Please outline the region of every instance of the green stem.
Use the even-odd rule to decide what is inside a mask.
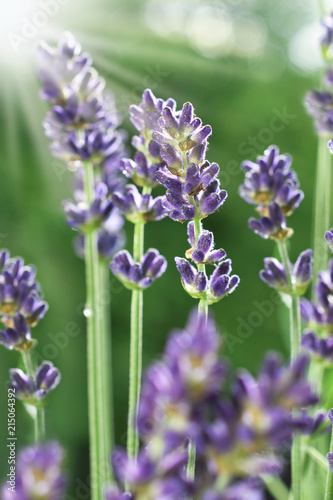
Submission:
[[[301,334],[300,311],[300,304],[299,297],[293,293],[293,285],[291,273],[291,265],[287,249],[286,242],[283,240],[278,242],[278,247],[283,265],[286,271],[289,287],[291,292],[290,319],[290,344],[291,360],[293,361],[298,355],[300,347]],[[301,500],[302,496],[301,489],[302,454],[301,451],[301,438],[298,434],[294,436],[291,452],[291,466],[292,484],[293,500]]]
[[[315,448],[311,446],[307,445],[304,445],[303,448],[306,453],[323,469],[327,472],[327,461],[325,457]]]
[[[320,270],[326,269],[328,261],[328,248],[324,239],[324,234],[330,227],[330,209],[331,175],[331,154],[327,146],[328,137],[319,137],[317,162],[316,179],[314,206],[314,242],[313,246],[314,250],[313,277],[313,289],[312,293],[314,296],[315,290],[315,286],[317,275]]]
[[[289,491],[287,487],[279,477],[265,476],[261,476],[267,488],[267,489],[273,497],[277,500],[288,500],[289,496]]]
[[[34,432],[35,442],[37,443],[41,442],[45,440],[45,418],[44,407],[40,406],[36,406],[34,416],[33,418],[34,422]],[[31,355],[31,351],[23,351],[21,352],[26,372],[31,381],[33,379],[35,370],[34,370],[32,357]]]
[[[109,267],[108,262],[104,259],[99,259],[100,284],[102,293],[102,300],[101,305],[102,311],[100,336],[101,334],[101,351],[100,355],[101,363],[101,367],[103,371],[103,417],[104,432],[107,454],[114,448],[114,421],[113,400],[112,351],[112,347],[110,303],[111,299],[109,277]]]
[[[194,230],[196,245],[197,243],[202,230],[201,221],[199,218],[195,218],[194,221]],[[202,298],[199,303],[198,308],[198,312],[201,314],[205,315],[206,320],[208,316],[208,306],[207,302],[205,298]],[[205,272],[205,265],[203,264],[198,264],[197,266],[199,271]]]
[[[188,456],[187,471],[186,473],[187,477],[190,481],[194,481],[195,476],[195,472],[196,452],[196,447],[193,441],[190,441],[188,449]]]
[[[37,406],[36,409],[36,416],[34,422],[35,435],[35,439],[36,443],[44,442],[45,438],[45,411],[43,406]]]
[[[292,281],[291,272],[291,266],[285,241],[278,241],[278,247],[283,265],[286,271],[288,281],[291,292],[291,305],[289,309],[290,313],[290,344],[291,360],[294,360],[297,356],[299,352],[301,339],[301,331],[300,308],[300,301],[298,296],[292,292],[293,285]]]
[[[131,304],[131,329],[130,352],[129,396],[128,426],[127,447],[127,452],[130,457],[137,458],[139,443],[139,439],[136,422],[137,418],[137,412],[141,386],[142,358],[143,317],[143,290],[133,290]],[[144,245],[144,222],[135,223],[134,229],[133,250],[133,257],[135,262],[140,262],[143,255]]]
[[[332,500],[333,494],[333,474],[328,465],[326,465],[327,469],[326,485],[325,494],[325,499],[323,500]],[[333,430],[332,428],[331,435],[329,451],[332,452],[333,450]]]
[[[88,374],[88,396],[89,418],[90,460],[91,494],[91,500],[101,500],[103,493],[103,486],[110,478],[110,468],[108,462],[110,450],[105,433],[105,412],[104,391],[103,387],[106,382],[104,378],[105,371],[101,354],[103,350],[102,336],[103,322],[103,310],[101,306],[101,295],[99,262],[97,238],[97,232],[93,231],[85,235],[85,258],[86,280],[86,293],[87,297],[85,313],[87,320],[87,352]],[[94,198],[94,168],[90,162],[84,162],[84,188],[87,205],[91,204]]]

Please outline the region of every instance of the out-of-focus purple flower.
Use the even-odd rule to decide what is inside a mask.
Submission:
[[[7,326],[13,328],[14,326],[13,318],[16,313],[20,313],[25,319],[29,326],[35,326],[39,320],[43,317],[48,307],[47,303],[43,301],[39,285],[35,279],[36,273],[35,269],[31,266],[24,265],[23,259],[19,258],[9,258],[9,252],[3,264],[0,274],[0,309],[1,321]]]
[[[120,215],[117,209],[114,207],[109,217],[100,227],[97,232],[98,247],[99,257],[109,260],[117,252],[123,248],[126,240],[125,233],[122,229],[124,223],[124,219]],[[84,258],[84,250],[85,238],[84,234],[79,234],[74,241],[74,248],[76,253],[79,257]]]
[[[163,109],[167,107],[172,110],[175,110],[176,104],[172,98],[165,101],[162,100],[164,99],[156,98],[150,89],[146,89],[143,94],[142,101],[139,105],[131,105],[129,109],[130,114],[130,118],[133,124],[138,131],[143,134],[143,136],[151,135],[154,130],[159,127],[158,120],[160,119]],[[134,143],[133,145],[139,150],[139,149]]]
[[[53,155],[72,168],[77,162],[80,166],[83,161],[89,160],[97,167],[102,165],[119,150],[123,150],[124,134],[115,130],[120,122],[120,118],[115,108],[112,96],[104,91],[105,82],[91,66],[92,62],[90,56],[81,53],[81,47],[70,33],[65,33],[60,40],[57,48],[52,48],[43,42],[38,48],[39,70],[39,76],[42,86],[41,97],[50,103],[50,110],[44,123],[45,133],[52,140],[51,149]]]
[[[309,114],[314,120],[315,126],[319,134],[322,134],[326,136],[331,136],[333,132],[333,95],[331,92],[318,90],[311,90],[306,96],[305,101],[305,105]]]
[[[321,39],[321,45],[324,58],[328,61],[332,61],[333,53],[332,55],[333,45],[333,12],[329,15],[325,16],[322,20],[322,24],[324,28],[324,33]]]
[[[264,261],[265,269],[260,271],[260,278],[271,287],[285,293],[294,293],[298,295],[303,295],[305,292],[310,282],[312,273],[312,250],[310,249],[301,253],[292,269],[289,270],[291,277],[291,287],[288,280],[285,268],[276,258],[265,258]]]
[[[156,498],[166,500],[173,500],[176,498],[187,498],[190,491],[190,483],[184,479],[180,471],[185,468],[187,461],[187,452],[183,447],[172,451],[164,456],[158,461],[154,460],[152,450],[148,448],[141,452],[136,461],[128,457],[124,451],[118,450],[112,454],[111,461],[115,476],[120,483],[125,487],[125,481],[130,490],[136,493],[135,499],[155,500]]]
[[[67,200],[63,202],[63,208],[66,215],[66,221],[69,226],[84,233],[88,233],[93,231],[100,227],[108,218],[111,214],[113,208],[113,204],[110,198],[108,198],[108,187],[103,183],[98,183],[95,187],[95,197],[89,207],[85,200],[81,199],[82,193],[77,191],[76,194],[81,196],[77,199],[77,203]]]
[[[50,147],[52,155],[71,167],[76,165],[80,166],[82,161],[90,161],[96,167],[101,167],[106,160],[111,156],[115,154],[122,145],[123,138],[122,134],[114,132],[113,128],[109,128],[104,130],[100,130],[96,129],[92,131],[86,131],[83,135],[79,135],[73,132],[60,137],[54,140]]]
[[[163,199],[161,196],[154,198],[149,194],[140,194],[135,185],[126,185],[124,195],[118,192],[114,193],[112,198],[115,205],[125,216],[129,220],[133,223],[141,222],[156,221],[160,220],[166,216],[166,211],[163,205]]]
[[[333,472],[333,454],[332,452],[328,452],[330,453],[327,453],[326,457],[330,471],[331,471],[332,474]]]
[[[294,231],[290,228],[287,228],[285,218],[280,207],[276,202],[272,202],[268,208],[268,216],[265,216],[260,219],[250,218],[248,224],[253,231],[260,236],[265,239],[269,238],[278,241],[286,239],[291,237]]]
[[[80,80],[84,71],[90,67],[92,60],[87,54],[81,54],[81,45],[76,41],[71,33],[67,32],[60,37],[57,48],[53,49],[44,42],[40,44],[37,50],[39,69],[38,75],[42,85],[42,88],[40,93],[42,98],[52,103],[61,101],[69,95],[71,82],[76,79]]]
[[[214,271],[209,279],[204,271],[198,271],[185,259],[176,257],[175,260],[178,270],[180,274],[183,287],[193,298],[201,299],[205,299],[209,305],[218,301],[235,290],[239,283],[239,277],[235,275],[230,276],[231,270],[231,260],[228,259],[220,263]]]
[[[299,184],[296,173],[291,168],[292,158],[288,155],[280,155],[278,146],[270,146],[264,153],[264,155],[258,157],[256,163],[247,160],[241,164],[245,174],[245,182],[240,186],[239,193],[244,200],[251,204],[257,205],[257,209],[263,215],[267,215],[267,207],[273,202],[277,203],[280,207],[283,214],[290,215],[301,202],[304,196],[303,192],[299,190]]]
[[[11,350],[14,349],[20,351],[25,351],[30,349],[34,345],[36,341],[31,338],[30,330],[24,317],[21,314],[17,313],[14,316],[13,320],[14,324],[12,329],[10,327],[3,331],[0,331],[0,341],[6,348]]]
[[[19,454],[17,462],[17,466],[15,475],[14,490],[10,490],[8,483],[2,487],[2,500],[28,500],[32,499],[37,500],[60,500],[63,498],[66,482],[62,469],[62,464],[64,459],[64,455],[63,451],[58,444],[54,442],[35,446],[23,449]]]
[[[331,251],[333,252],[333,228],[330,229],[330,230],[325,233],[325,239]]]
[[[321,271],[318,275],[317,282],[315,288],[315,293],[316,301],[313,302],[303,299],[301,303],[301,311],[304,322],[311,328],[313,328],[317,325],[322,329],[331,333],[333,326],[333,299],[332,301],[333,293],[333,259],[328,262],[328,269],[325,271]]]
[[[152,364],[148,370],[144,379],[138,414],[138,427],[143,440],[151,440],[153,435],[162,435],[166,432],[174,433],[174,437],[179,436],[183,439],[187,436],[194,437],[197,431],[197,425],[190,421],[192,412],[191,407],[217,394],[225,378],[227,371],[226,364],[218,361],[218,350],[220,343],[214,322],[209,318],[207,322],[204,317],[193,312],[184,330],[175,332],[168,341],[162,361]],[[168,441],[163,445],[167,447],[173,443],[172,439],[168,445]]]
[[[117,253],[114,257],[110,265],[110,268],[113,273],[123,284],[127,288],[131,290],[136,289],[146,289],[165,272],[167,265],[166,259],[155,249],[149,249],[143,256],[140,263],[134,261],[128,251],[124,250]]]
[[[305,331],[302,337],[302,344],[303,348],[307,350],[312,356],[318,360],[325,362],[330,365],[333,361],[333,334],[326,338],[319,338],[314,332],[310,331]]]
[[[203,500],[264,500],[263,489],[264,487],[262,481],[258,478],[249,478],[251,479],[242,480],[238,481],[234,484],[223,491],[224,492],[209,491],[204,495]]]
[[[202,230],[198,239],[198,242],[196,243],[194,224],[193,222],[189,222],[187,229],[188,235],[188,241],[192,247],[186,252],[186,257],[191,259],[197,264],[215,264],[220,261],[226,257],[226,252],[222,249],[214,250],[214,237],[213,233],[206,230]]]
[[[141,152],[137,151],[134,156],[134,160],[128,159],[123,159],[120,164],[124,174],[128,177],[132,178],[134,183],[139,186],[149,186],[153,187],[159,184],[155,180],[155,176],[158,170],[163,167],[164,163],[161,162],[152,164],[148,161],[145,155]]]
[[[61,377],[59,370],[53,366],[52,362],[44,361],[38,368],[32,378],[31,378],[20,369],[9,369],[10,379],[9,386],[15,390],[15,396],[19,399],[27,403],[34,404],[39,404],[40,400],[46,397],[48,393],[52,390],[59,384]]]
[[[322,413],[311,419],[306,412],[306,408],[317,403],[318,399],[306,379],[308,360],[306,356],[300,356],[290,365],[283,365],[279,357],[271,354],[267,356],[257,378],[244,371],[240,372],[235,380],[230,374],[228,363],[218,356],[220,341],[213,320],[196,313],[191,316],[185,329],[175,332],[168,341],[162,360],[154,363],[149,367],[144,378],[139,405],[137,425],[144,448],[139,454],[137,463],[128,459],[125,451],[116,451],[111,458],[117,483],[122,487],[121,491],[113,490],[109,500],[123,500],[123,486],[127,483],[135,500],[155,500],[156,496],[163,499],[172,500],[182,494],[197,500],[219,500],[262,499],[262,485],[257,477],[261,474],[277,475],[281,472],[282,464],[280,453],[282,446],[290,442],[295,432],[307,434],[318,431],[326,423]],[[186,479],[187,448],[190,441],[196,445],[195,477],[193,481]]]

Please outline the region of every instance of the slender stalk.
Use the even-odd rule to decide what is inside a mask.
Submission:
[[[36,443],[39,443],[45,440],[45,411],[43,406],[37,406],[36,409],[36,416],[34,422],[35,435],[35,439]]]
[[[90,460],[91,494],[91,500],[101,500],[103,493],[103,486],[110,478],[110,468],[108,464],[108,456],[110,452],[109,444],[105,435],[106,413],[103,385],[107,383],[104,378],[105,370],[103,363],[104,359],[102,355],[103,347],[101,332],[103,328],[103,309],[101,305],[101,294],[99,261],[97,239],[97,232],[93,231],[85,235],[86,292],[87,298],[85,312],[87,320],[87,352],[88,374],[88,396],[89,418]],[[93,165],[89,162],[84,162],[84,188],[87,204],[90,205],[94,197],[94,174]]]
[[[36,406],[33,418],[34,422],[34,434],[35,442],[37,443],[41,442],[45,440],[45,417],[44,408],[41,406]],[[28,349],[28,351],[23,351],[21,352],[26,372],[31,380],[33,378],[34,374],[33,360],[32,359],[31,353]]]
[[[101,318],[101,328],[100,332],[101,338],[101,351],[100,355],[101,363],[101,367],[103,371],[103,416],[104,432],[107,456],[114,446],[114,422],[113,399],[112,353],[111,318],[111,310],[110,303],[111,299],[109,277],[109,267],[108,262],[104,259],[99,259],[100,284],[102,293],[101,302],[102,313]]]
[[[314,226],[313,230],[314,238],[314,242],[313,246],[314,250],[313,277],[314,275],[312,295],[314,295],[314,289],[317,275],[319,271],[327,267],[328,259],[328,248],[324,240],[324,234],[330,228],[331,178],[331,154],[327,146],[328,137],[319,137],[317,162],[316,181],[314,205]]]
[[[326,485],[325,492],[325,496],[324,500],[332,500],[333,496],[333,474],[328,465],[326,465],[327,469]],[[332,452],[333,450],[333,430],[332,428],[331,435],[329,451]]]
[[[192,440],[190,441],[188,449],[188,456],[187,471],[186,475],[188,480],[193,481],[195,477],[195,472],[196,452],[196,447]]]
[[[129,456],[136,458],[138,453],[139,441],[138,432],[136,423],[139,397],[140,398],[142,365],[142,348],[143,326],[143,290],[133,290],[131,304],[131,329],[130,352],[129,396],[128,426],[127,445],[127,452]],[[135,261],[140,262],[143,255],[144,243],[144,222],[135,223],[134,231],[133,250],[133,257]]]
[[[277,500],[288,500],[289,495],[289,491],[287,487],[281,479],[277,477],[267,476],[261,476],[268,490],[273,497]]]
[[[294,436],[291,452],[291,466],[292,484],[293,500],[301,500],[302,496],[301,487],[302,463],[301,438],[298,434]],[[297,357],[300,347],[301,334],[300,309],[299,297],[292,293],[291,295],[290,316],[290,344],[291,360],[293,361]],[[282,262],[286,271],[290,289],[292,291],[291,263],[288,254],[286,243],[285,241],[278,241],[278,247]]]
[[[207,302],[205,298],[202,298],[199,303],[198,307],[198,311],[200,314],[204,314],[207,320],[208,314],[208,306]],[[194,221],[194,226],[195,240],[197,244],[201,231],[202,227],[201,226],[201,221],[199,218],[195,218]],[[198,264],[198,271],[206,272],[205,271],[205,265],[203,264]]]
[[[300,348],[301,334],[300,307],[299,297],[293,293],[291,296],[290,317],[290,343],[291,359],[293,360],[296,358]],[[291,266],[285,241],[278,241],[278,247],[282,262],[286,271],[287,277],[291,291],[292,289]]]
[[[313,446],[305,445],[303,447],[304,450],[323,470],[327,471],[327,461],[325,457],[315,448]]]

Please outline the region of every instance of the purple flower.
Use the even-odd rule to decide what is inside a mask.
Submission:
[[[269,286],[278,290],[285,293],[289,293],[291,292],[284,266],[275,258],[265,258],[264,261],[265,269],[260,271],[260,278]]]
[[[319,338],[314,332],[310,331],[303,332],[302,341],[302,347],[308,351],[315,359],[322,361],[326,363],[330,366],[333,361],[333,335],[331,335],[326,338]]]
[[[8,328],[4,331],[0,331],[0,341],[6,348],[11,350],[14,349],[20,351],[25,351],[31,349],[36,341],[31,338],[30,330],[24,317],[20,314],[16,313],[13,318],[14,326],[13,328]]]
[[[71,168],[82,165],[82,161],[90,160],[96,167],[101,167],[120,150],[123,154],[124,133],[115,131],[120,122],[120,118],[115,108],[113,97],[104,90],[105,82],[91,66],[92,61],[89,55],[81,53],[81,47],[70,33],[65,33],[60,40],[57,48],[52,48],[43,42],[38,48],[39,70],[39,76],[42,86],[41,97],[50,103],[50,109],[44,123],[45,133],[52,140],[51,149],[52,154]]]
[[[110,268],[113,273],[123,284],[127,288],[131,290],[136,289],[145,289],[152,285],[154,281],[164,274],[167,266],[167,260],[155,249],[149,249],[143,256],[140,263],[134,261],[128,251],[124,250],[117,253],[114,257],[110,265]]]
[[[107,197],[108,193],[108,187],[103,183],[98,183],[95,187],[95,197],[90,206],[87,205],[86,200],[82,198],[83,193],[78,191],[75,193],[77,198],[76,203],[67,200],[63,202],[63,208],[66,215],[66,221],[69,226],[84,233],[88,233],[93,231],[98,228],[108,219],[111,214],[113,207],[112,201]]]
[[[304,322],[311,328],[317,325],[322,329],[323,329],[331,333],[333,324],[333,303],[332,299],[333,293],[333,259],[329,261],[328,268],[326,271],[321,271],[318,276],[315,291],[316,301],[313,302],[303,299],[301,303],[301,311]]]
[[[9,370],[10,378],[9,386],[15,390],[15,394],[17,398],[27,403],[34,404],[39,404],[40,400],[46,397],[48,393],[52,390],[59,384],[61,377],[59,370],[53,366],[52,362],[45,361],[37,369],[32,378],[31,378],[20,369],[13,369]]]
[[[129,220],[133,223],[141,222],[156,221],[160,220],[166,216],[166,211],[163,205],[163,197],[158,197],[154,198],[149,194],[140,194],[135,185],[130,184],[125,187],[125,193],[123,194],[116,192],[112,198],[115,205],[125,216]]]
[[[100,227],[97,232],[98,251],[100,258],[108,260],[118,251],[123,248],[126,240],[125,233],[122,229],[124,223],[124,219],[120,215],[117,209],[114,207],[109,217]],[[76,253],[79,257],[84,258],[84,250],[85,238],[84,234],[79,234],[74,241],[74,248]]]
[[[153,187],[157,185],[157,183],[155,180],[155,176],[158,170],[163,167],[164,163],[155,163],[151,164],[145,155],[141,152],[137,151],[134,156],[134,161],[130,159],[123,159],[120,165],[123,171],[126,176],[131,178],[136,185],[141,186],[149,186]]]
[[[194,224],[193,222],[190,222],[187,227],[188,237],[188,241],[192,247],[186,252],[186,258],[190,258],[197,264],[215,264],[217,263],[226,257],[226,252],[222,249],[214,250],[214,237],[213,233],[206,230],[202,230],[198,238],[198,242],[196,243]]]
[[[332,13],[329,15],[325,16],[322,20],[322,24],[325,30],[323,35],[321,39],[321,45],[324,58],[328,61],[332,61],[332,56],[333,34],[333,15]]]
[[[303,192],[298,189],[299,185],[296,173],[290,168],[292,160],[290,156],[286,155],[279,155],[279,149],[275,146],[271,146],[265,151],[263,156],[259,156],[256,163],[247,160],[241,164],[245,174],[245,182],[240,186],[239,193],[244,200],[251,204],[257,205],[257,210],[264,215],[268,215],[267,207],[273,202],[277,203],[281,209],[284,215],[290,215],[301,202],[304,196]]]
[[[331,92],[327,91],[316,90],[312,90],[306,95],[305,102],[306,107],[309,114],[314,120],[317,131],[325,136],[328,135],[332,135],[333,131],[333,96]]]
[[[291,288],[287,276],[286,271],[283,265],[275,258],[265,258],[264,261],[265,269],[260,271],[260,278],[270,286],[282,292],[300,295],[304,294],[310,282],[312,273],[312,250],[308,249],[300,254],[293,268],[289,270],[291,277]]]
[[[331,251],[333,252],[333,228],[330,229],[330,230],[325,233],[325,239]]]
[[[280,207],[276,202],[272,202],[268,208],[268,212],[269,216],[265,216],[260,219],[250,218],[248,224],[253,231],[260,236],[265,239],[269,238],[277,241],[286,239],[291,237],[294,231],[290,228],[287,228],[285,218]]]
[[[176,257],[175,260],[178,270],[180,274],[183,287],[193,298],[205,299],[209,305],[217,302],[227,295],[232,293],[238,285],[240,280],[237,275],[230,276],[231,270],[231,260],[228,259],[220,263],[214,271],[209,279],[204,271],[198,271],[185,259]]]
[[[162,115],[158,122],[161,130],[153,132],[153,139],[161,146],[160,153],[167,166],[171,173],[183,177],[186,173],[187,169],[192,162],[197,163],[197,150],[205,151],[207,147],[207,138],[212,133],[210,125],[202,126],[201,120],[194,115],[194,109],[192,104],[188,102],[184,104],[182,110],[177,114],[173,109],[166,107],[162,110]],[[204,151],[201,155],[202,163],[204,162]],[[186,160],[183,159],[185,154]]]
[[[91,66],[91,58],[86,54],[81,54],[81,45],[76,41],[71,33],[67,32],[61,36],[57,48],[52,48],[43,41],[39,46],[37,52],[39,67],[39,71],[38,75],[42,85],[41,94],[42,98],[52,103],[60,101],[67,97],[71,84],[74,80],[82,78],[83,73]]]
[[[13,499],[26,500],[35,499],[62,500],[66,484],[64,476],[62,472],[62,465],[64,458],[64,454],[58,443],[47,443],[23,449],[18,456],[15,481],[15,492],[9,490],[8,484],[4,485],[2,489],[2,496],[3,500],[15,500]]]
[[[6,258],[3,264],[0,274],[0,314],[2,317],[1,321],[8,327],[13,328],[14,326],[13,318],[16,313],[20,313],[25,319],[29,326],[35,326],[39,320],[43,317],[48,307],[47,303],[43,301],[39,285],[35,279],[36,272],[33,267],[25,265],[23,259],[19,258],[9,258],[9,254],[6,253]]]

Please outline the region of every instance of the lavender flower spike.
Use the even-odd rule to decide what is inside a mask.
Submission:
[[[114,193],[112,198],[115,205],[125,216],[129,220],[133,223],[141,222],[156,221],[160,220],[166,216],[166,211],[163,205],[163,197],[158,197],[154,198],[149,194],[140,194],[136,186],[131,184],[125,187],[125,193],[123,194],[118,192]]]
[[[191,259],[197,264],[215,264],[217,263],[226,257],[226,252],[222,249],[214,250],[214,238],[213,233],[206,230],[203,230],[200,235],[196,244],[194,229],[194,223],[190,222],[187,229],[188,233],[188,240],[191,246],[191,247],[186,253],[186,257]]]
[[[273,258],[265,258],[264,261],[265,269],[261,270],[259,274],[261,279],[269,286],[278,290],[285,293],[290,293],[290,289],[286,273],[284,267],[277,259]]]
[[[232,293],[238,285],[240,280],[237,275],[230,276],[231,270],[231,260],[229,259],[221,262],[212,274],[209,281],[204,271],[198,271],[185,259],[176,257],[175,260],[178,270],[180,274],[183,287],[191,297],[198,299],[205,299],[209,305],[217,302],[227,295]]]
[[[123,284],[127,288],[131,290],[148,288],[157,279],[165,272],[167,265],[166,259],[155,249],[149,249],[143,256],[140,263],[135,262],[129,252],[125,250],[117,253],[114,257],[110,265],[110,268],[113,273]]]
[[[276,202],[272,202],[268,207],[269,217],[264,216],[259,220],[254,218],[250,218],[248,224],[253,231],[260,236],[265,239],[269,238],[278,241],[287,239],[291,237],[293,233],[292,229],[286,227],[286,222],[280,207]]]
[[[26,448],[19,453],[17,464],[15,482],[15,490],[14,492],[9,489],[7,484],[2,487],[2,500],[27,500],[34,499],[39,500],[43,499],[52,500],[62,500],[66,484],[66,481],[62,471],[62,465],[64,458],[64,453],[58,444],[54,442],[41,445],[36,445],[32,447]]]
[[[331,335],[326,338],[319,338],[314,332],[310,331],[305,331],[303,334],[301,343],[303,348],[312,356],[315,360],[323,362],[326,366],[331,366],[333,359],[333,335]]]
[[[265,258],[264,261],[265,269],[260,271],[260,278],[270,286],[284,293],[292,293],[298,295],[303,295],[307,289],[311,279],[312,269],[312,250],[308,249],[300,254],[293,268],[289,270],[291,275],[291,289],[288,280],[285,268],[276,258]]]
[[[263,215],[267,215],[267,208],[271,202],[276,202],[280,207],[284,215],[290,215],[299,205],[304,197],[304,193],[298,189],[299,185],[296,173],[290,168],[292,160],[289,155],[279,155],[279,147],[271,146],[265,151],[263,156],[259,156],[256,163],[249,161],[242,162],[242,167],[245,173],[245,182],[240,186],[239,193],[242,198],[249,203],[257,205],[257,210]]]
[[[40,400],[45,398],[50,391],[56,388],[60,381],[61,377],[59,370],[50,362],[45,361],[40,366],[32,378],[27,375],[20,369],[13,369],[9,370],[10,378],[9,386],[15,390],[15,394],[18,399],[30,404],[39,404]]]
[[[26,351],[30,349],[35,345],[36,341],[31,338],[30,330],[24,317],[20,314],[16,313],[13,319],[14,324],[14,328],[8,328],[4,331],[0,331],[0,341],[6,348],[11,350],[14,349],[20,351]]]

